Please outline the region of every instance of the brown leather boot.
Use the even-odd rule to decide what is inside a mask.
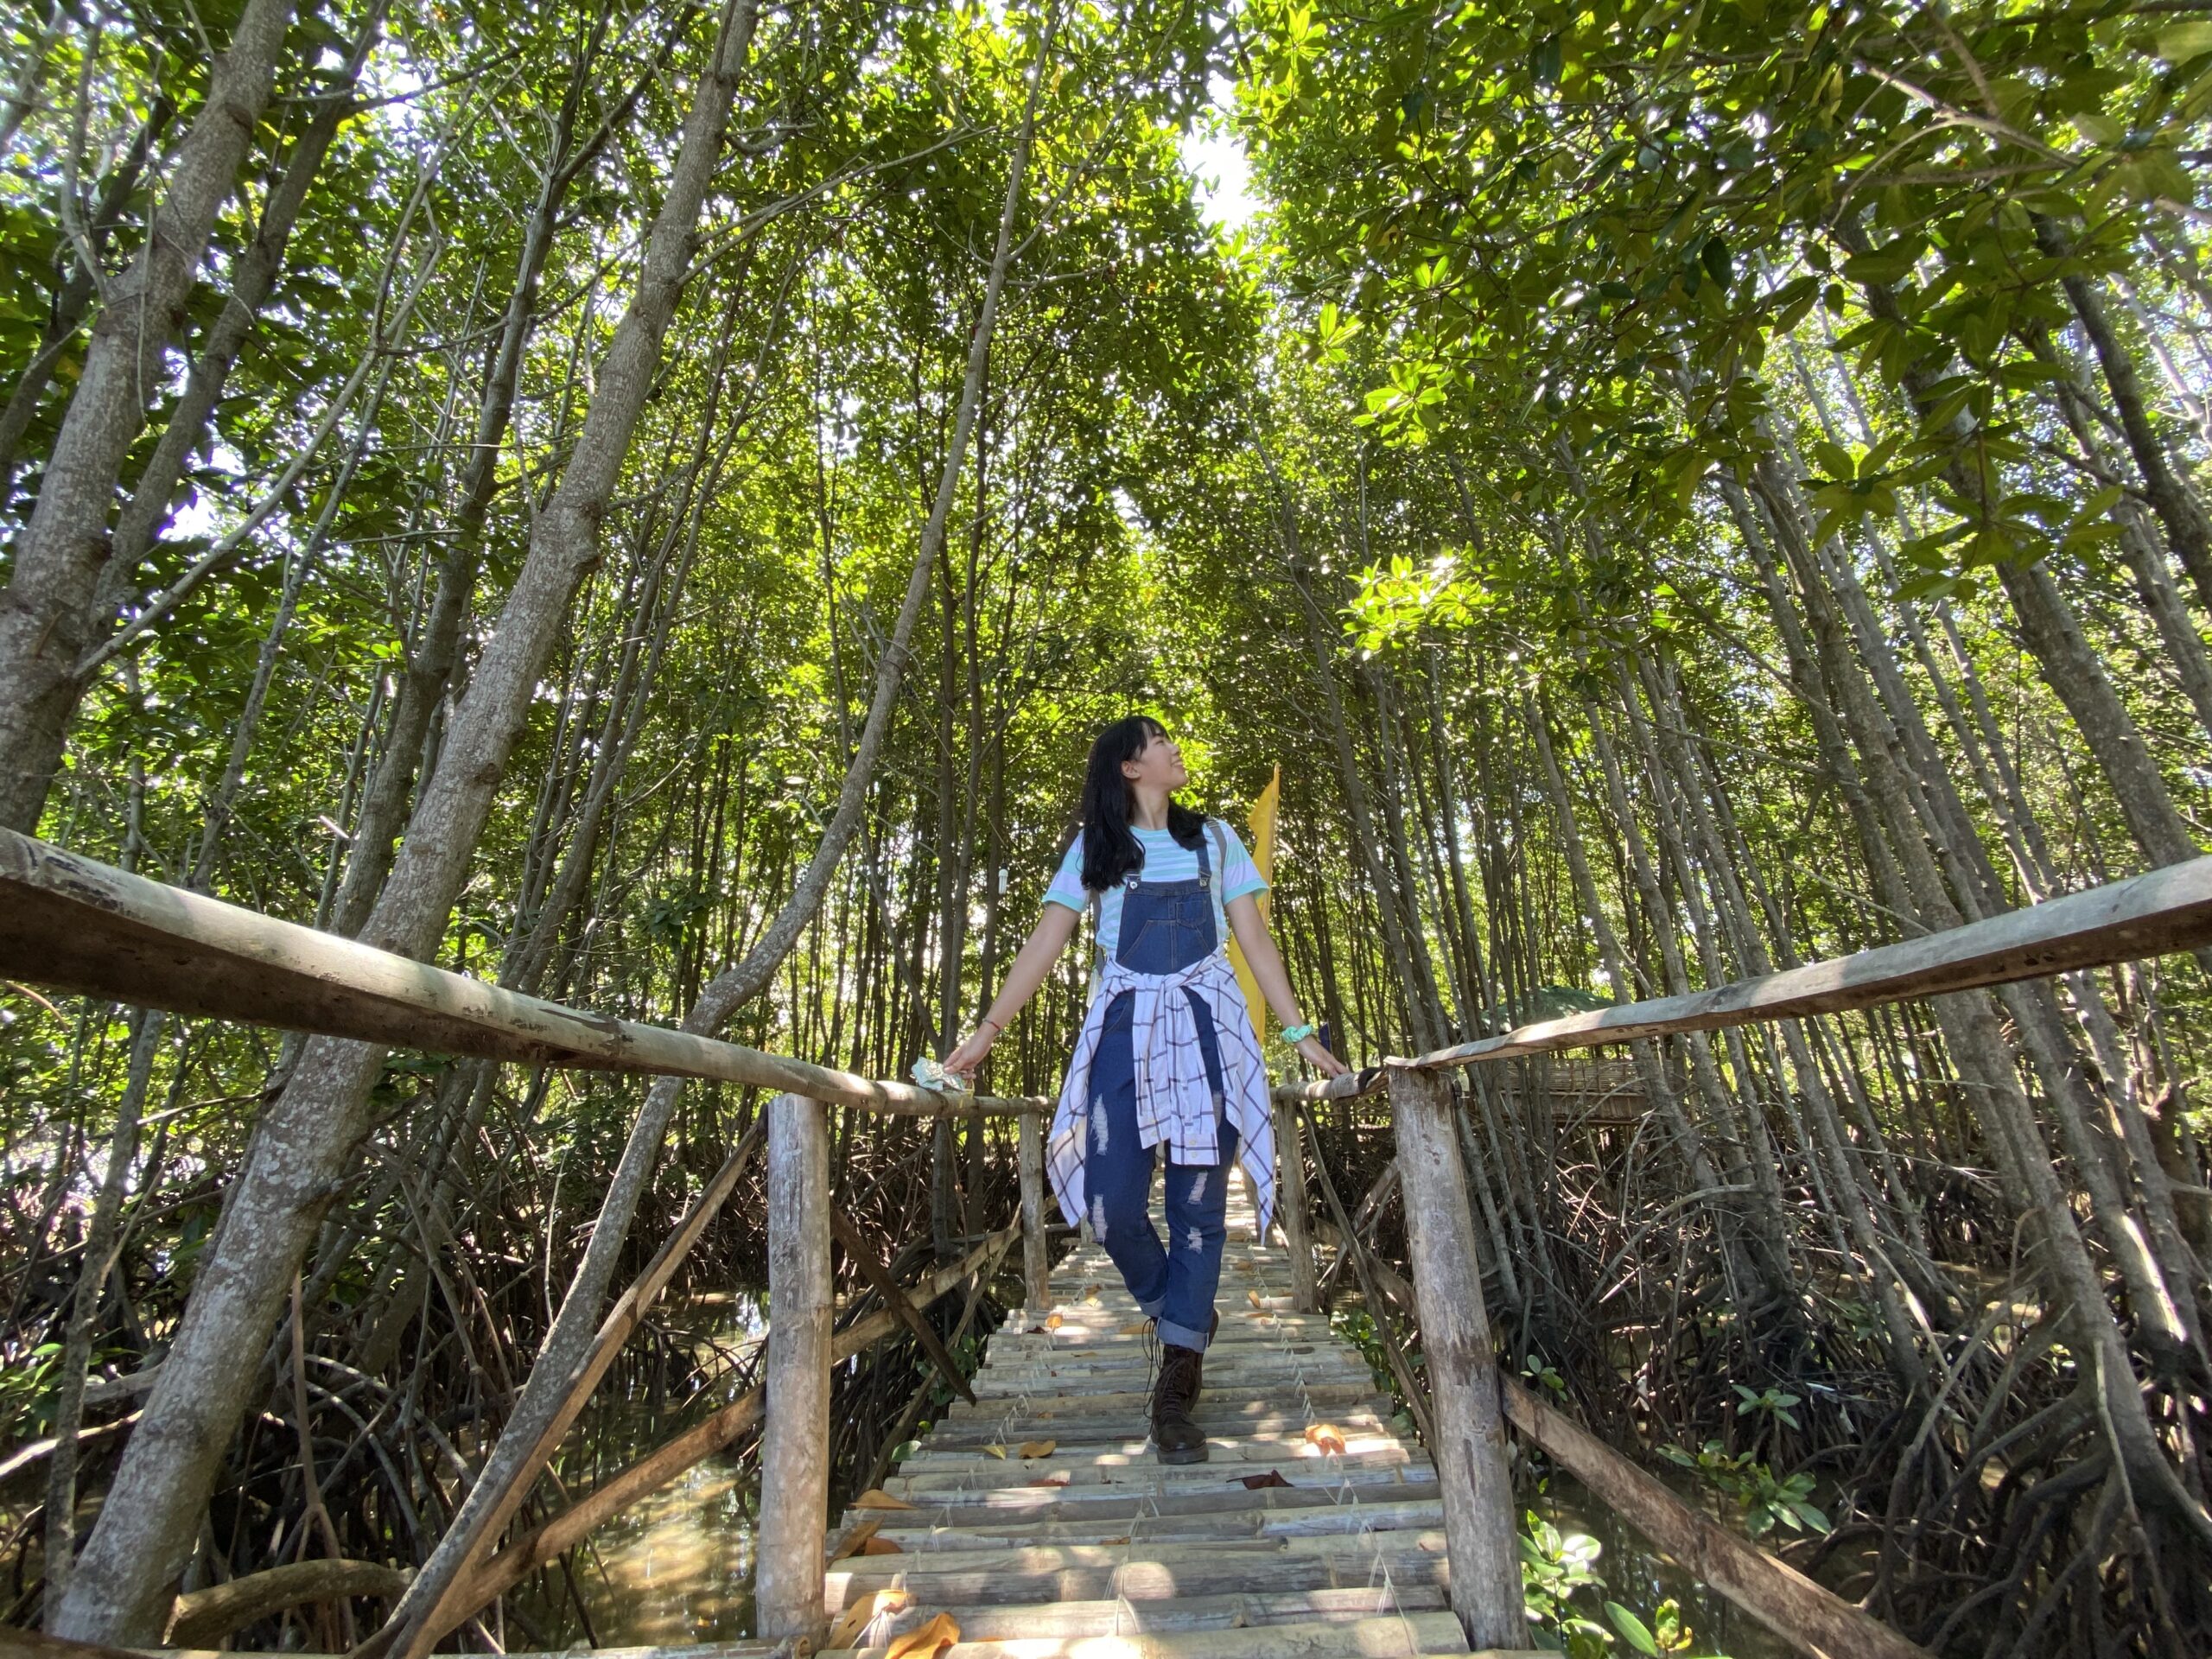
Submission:
[[[1174,1344],[1164,1344],[1151,1404],[1153,1438],[1159,1462],[1168,1465],[1183,1465],[1205,1461],[1210,1454],[1205,1437],[1191,1415],[1198,1394],[1202,1357],[1200,1351]]]

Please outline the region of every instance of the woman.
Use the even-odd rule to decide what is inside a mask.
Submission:
[[[1233,831],[1173,800],[1189,779],[1176,746],[1156,721],[1134,715],[1105,728],[1092,747],[1083,798],[1083,826],[1046,894],[1045,911],[983,1020],[944,1063],[946,1071],[969,1077],[1050,970],[1086,909],[1092,914],[1097,950],[1089,1007],[1058,1102],[1047,1151],[1052,1179],[1070,1224],[1087,1218],[1163,1345],[1151,1407],[1154,1444],[1163,1464],[1205,1461],[1207,1442],[1191,1416],[1202,1382],[1202,1356],[1219,1321],[1213,1307],[1222,1262],[1229,1163],[1239,1155],[1253,1185],[1262,1236],[1273,1205],[1274,1150],[1267,1077],[1247,1006],[1226,955],[1226,934],[1233,931],[1257,982],[1300,1055],[1325,1077],[1346,1071],[1305,1022],[1255,899],[1268,886]],[[1165,1153],[1167,1242],[1163,1245],[1147,1214],[1155,1161]]]

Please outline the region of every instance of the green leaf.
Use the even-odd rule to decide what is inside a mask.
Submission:
[[[1557,86],[1561,70],[1563,52],[1561,37],[1555,34],[1537,44],[1531,51],[1529,60],[1531,77],[1539,86],[1548,88]]]
[[[1793,1502],[1790,1506],[1796,1516],[1808,1529],[1824,1535],[1832,1530],[1832,1524],[1822,1510],[1809,1503],[1800,1500]]]
[[[2196,20],[2170,25],[2158,30],[2154,37],[2158,54],[2171,63],[2179,65],[2212,50],[2212,22]]]
[[[1652,1633],[1637,1616],[1617,1602],[1609,1600],[1605,1603],[1605,1611],[1622,1637],[1636,1652],[1656,1659],[1661,1650]]]

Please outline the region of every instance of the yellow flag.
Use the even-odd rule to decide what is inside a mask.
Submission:
[[[1253,805],[1249,815],[1250,851],[1261,876],[1271,882],[1280,792],[1280,769],[1277,766],[1267,787]],[[1234,938],[1229,941],[1229,954],[1250,1014],[1257,1039],[1263,1046],[1266,1037],[1266,1004],[1251,969]],[[1264,892],[1258,895],[1258,906],[1263,923],[1270,915],[1270,895]]]

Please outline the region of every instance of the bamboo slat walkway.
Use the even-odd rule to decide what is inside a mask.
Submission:
[[[1254,1215],[1240,1171],[1232,1185],[1217,1335],[1209,1351],[1198,1420],[1210,1435],[1210,1461],[1173,1468],[1157,1464],[1147,1441],[1148,1357],[1142,1319],[1102,1247],[1086,1243],[1052,1272],[1050,1307],[1014,1309],[990,1343],[971,1406],[956,1402],[884,1490],[912,1509],[849,1510],[847,1527],[871,1519],[898,1552],[849,1556],[830,1567],[824,1590],[833,1636],[864,1659],[880,1659],[893,1641],[949,1613],[961,1637],[942,1659],[1240,1659],[1263,1655],[1393,1658],[1469,1652],[1461,1624],[1446,1608],[1444,1524],[1436,1472],[1425,1451],[1399,1437],[1363,1357],[1320,1317],[1294,1313],[1285,1253],[1254,1238]]]

